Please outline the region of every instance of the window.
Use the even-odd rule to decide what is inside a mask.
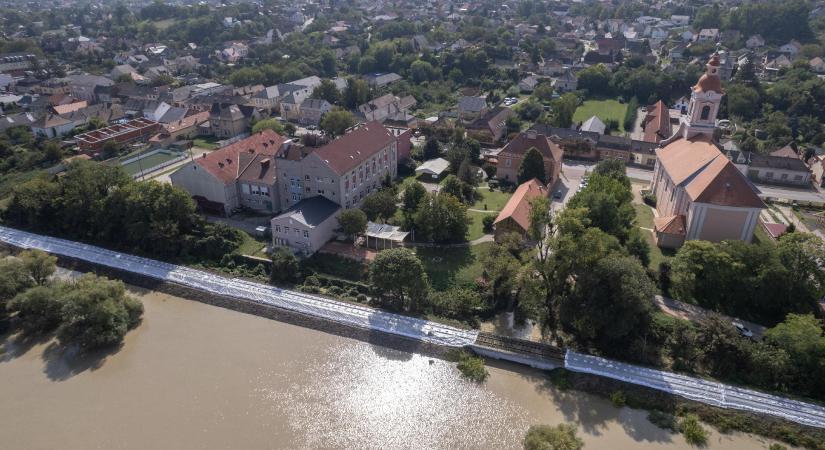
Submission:
[[[708,105],[706,105],[702,108],[700,120],[708,120],[709,118],[711,107]]]
[[[300,236],[301,232],[302,231],[296,228],[295,231],[294,229],[296,235]]]
[[[318,189],[317,192],[319,192],[317,193],[322,195],[326,192],[322,189]]]
[[[241,185],[242,191],[245,194],[250,194],[250,187],[249,185],[244,183],[244,184]]]
[[[772,179],[774,177],[774,173],[772,172],[767,172],[766,174],[766,178]]]
[[[803,176],[801,175],[795,175],[794,178],[795,181],[801,181],[803,180]]]
[[[289,227],[285,227],[284,230],[285,233],[289,233],[290,232],[290,228]]]
[[[510,160],[509,158],[505,160],[505,167],[511,167],[511,158]]]
[[[304,230],[303,233],[304,238],[309,238],[309,235],[308,231]]]
[[[311,192],[311,188],[307,186],[305,189],[306,192]]]
[[[281,227],[280,225],[276,225],[275,227],[275,231],[278,233],[281,233]]]
[[[260,195],[260,187],[257,185],[252,185],[251,188],[252,194],[259,195]]]
[[[269,188],[266,186],[261,186],[260,189],[261,196],[262,195],[268,196],[269,194]]]
[[[784,173],[782,174],[781,175],[781,180],[785,181],[786,180],[788,179],[788,174]]]
[[[310,176],[309,175],[305,175],[305,180],[308,181],[310,180]]]

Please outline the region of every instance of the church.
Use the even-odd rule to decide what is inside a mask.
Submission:
[[[650,190],[656,196],[656,208],[657,216],[654,220],[654,232],[657,245],[664,248],[679,248],[687,240],[704,240],[716,242],[724,240],[741,240],[751,243],[761,210],[765,207],[756,189],[720,150],[715,141],[714,134],[717,114],[723,94],[719,73],[720,65],[719,56],[714,54],[706,65],[706,70],[692,90],[687,111],[682,115],[678,129],[672,136],[662,141],[656,152],[657,158]]]

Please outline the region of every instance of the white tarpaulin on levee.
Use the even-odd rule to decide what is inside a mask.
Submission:
[[[618,362],[598,357],[581,354],[568,350],[565,356],[565,368],[572,371],[593,374],[655,389],[684,397],[688,399],[719,407],[755,412],[780,417],[790,421],[814,427],[825,428],[825,407],[784,398],[746,389],[729,386],[715,382],[687,376]]]
[[[66,256],[171,282],[212,293],[249,300],[259,303],[360,328],[379,331],[439,345],[458,347],[474,344],[478,331],[460,329],[428,321],[380,311],[369,307],[336,301],[329,299],[238,279],[225,277],[185,267],[113,251],[90,245],[51,237],[38,235],[0,226],[0,241],[22,248],[39,249],[53,254]]]

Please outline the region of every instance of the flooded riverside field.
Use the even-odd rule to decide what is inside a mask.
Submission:
[[[642,449],[690,449],[682,437],[652,426],[645,411],[615,408],[609,401],[580,392],[558,392],[541,373],[516,366],[492,366],[488,381],[480,385],[462,379],[453,363],[202,304],[168,295],[130,288],[145,303],[144,323],[128,334],[122,348],[109,354],[86,357],[63,353],[53,342],[22,342],[6,335],[0,362],[0,447],[10,449],[263,449],[275,448],[438,449],[450,448],[517,449],[529,425],[575,422],[587,449],[631,450]],[[741,433],[723,435],[712,431],[707,449],[766,449],[770,441]]]

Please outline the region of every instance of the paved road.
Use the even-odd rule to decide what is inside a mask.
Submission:
[[[801,202],[818,202],[825,203],[825,194],[815,189],[800,189],[771,185],[757,184],[756,186],[760,192],[760,197],[766,198],[787,200]],[[564,175],[573,176],[577,174],[582,174],[586,171],[591,171],[596,164],[592,162],[574,161],[566,161],[563,165]],[[627,174],[630,178],[645,181],[652,181],[653,174],[652,170],[629,166],[627,169]]]

